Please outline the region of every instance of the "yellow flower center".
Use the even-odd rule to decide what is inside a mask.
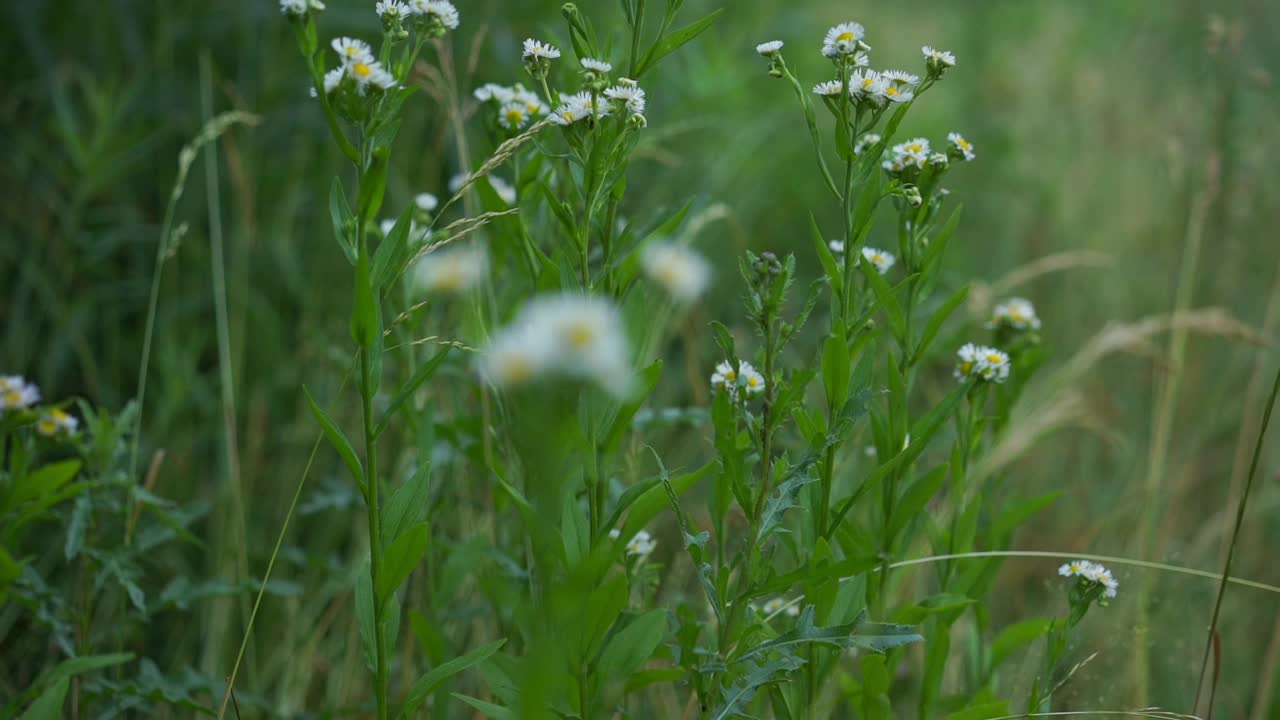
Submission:
[[[986,357],[987,362],[989,363],[998,365],[1003,363],[1005,359],[1001,356],[996,354],[988,354]]]
[[[874,86],[875,82],[876,82],[874,78],[864,78],[862,81],[862,87],[864,90],[869,89]]]
[[[561,118],[566,122],[570,123],[574,121],[575,117],[573,111],[567,110],[561,113]]]
[[[966,139],[961,138],[956,141],[957,146],[963,150],[967,150],[971,149],[971,145]]]
[[[923,146],[917,143],[912,143],[907,146],[908,150],[913,153],[918,153],[923,152]]]
[[[887,96],[894,96],[898,94],[897,88],[891,85],[885,88],[884,93]]]
[[[854,33],[847,31],[838,36],[836,39],[837,42],[850,42],[854,40]]]
[[[37,424],[37,431],[43,435],[52,435],[57,432],[58,426],[54,419],[50,418],[42,418]]]
[[[512,107],[506,114],[506,119],[510,125],[519,125],[523,123],[524,119],[524,113],[520,110]]]
[[[972,361],[963,361],[960,366],[960,371],[962,375],[968,375],[972,371],[974,364]]]
[[[1026,319],[1025,316],[1021,310],[1015,308],[1010,311],[1010,318],[1015,321],[1022,321]]]
[[[361,62],[353,65],[352,70],[353,74],[361,78],[366,78],[371,75],[372,69],[368,64]]]
[[[596,329],[591,325],[584,322],[576,322],[568,328],[567,337],[568,342],[576,349],[582,350],[592,344],[596,338]]]
[[[531,114],[537,112],[539,108],[539,105],[535,103],[530,102],[526,104],[526,108],[527,112]]]
[[[759,378],[755,377],[756,376],[752,376],[747,379],[747,385],[750,387],[757,387],[759,384]]]
[[[348,46],[345,52],[348,57],[356,57],[358,54],[358,48],[354,46]]]
[[[520,383],[530,378],[533,374],[534,366],[529,356],[517,353],[511,353],[500,359],[498,368],[500,377],[504,383]]]
[[[736,372],[732,370],[728,370],[724,375],[726,379],[730,384],[736,382]]]
[[[21,403],[22,397],[21,393],[15,389],[9,389],[4,392],[3,398],[6,405],[13,405],[15,406]]]

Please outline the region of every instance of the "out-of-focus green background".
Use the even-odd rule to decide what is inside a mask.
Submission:
[[[831,2],[827,0],[720,0],[728,9],[716,27],[647,79],[650,128],[629,185],[629,207],[675,206],[694,196],[696,212],[721,204],[725,216],[705,227],[698,243],[720,269],[707,317],[737,313],[736,254],[744,247],[797,252],[803,273],[818,273],[808,237],[808,212],[831,213],[790,88],[767,77],[754,43],[785,39],[788,62],[809,83],[828,71],[817,51],[826,26],[851,18],[867,26],[874,67],[919,66],[921,44],[952,49],[960,64],[910,115],[905,132],[939,138],[955,128],[975,142],[979,160],[952,172],[950,187],[966,211],[947,263],[956,278],[975,278],[975,314],[991,286],[1035,301],[1061,382],[1042,380],[1024,419],[1032,448],[1012,459],[1008,477],[1031,493],[1061,488],[1066,496],[1019,538],[1019,549],[1109,554],[1218,571],[1275,357],[1265,346],[1280,325],[1280,154],[1280,5],[1260,0],[1039,0]],[[259,127],[232,131],[218,146],[216,187],[197,163],[177,213],[187,230],[165,270],[144,428],[144,451],[167,450],[157,494],[215,506],[201,530],[204,547],[156,559],[157,577],[235,575],[240,543],[232,516],[213,319],[209,227],[216,216],[225,235],[239,468],[249,566],[259,575],[315,436],[299,385],[338,373],[348,308],[347,267],[332,243],[326,200],[331,176],[343,166],[313,105],[291,34],[272,1],[11,0],[0,7],[0,148],[0,372],[24,373],[54,398],[72,394],[118,409],[133,395],[155,250],[180,148],[203,124],[202,81],[216,111],[240,109],[262,115]],[[1209,579],[1116,566],[1122,595],[1113,608],[1090,616],[1075,657],[1098,653],[1063,690],[1081,707],[1189,706],[1215,587]],[[297,710],[342,695],[332,671],[352,650],[355,636],[321,629],[310,597],[272,599],[256,630],[255,671],[240,686]],[[1223,610],[1219,717],[1280,717],[1280,596],[1234,586]],[[452,53],[461,94],[484,81],[520,81],[518,42],[528,35],[565,39],[556,1],[465,0]],[[225,602],[157,617],[144,642],[161,665],[225,676],[244,624],[241,603]],[[388,202],[399,209],[419,190],[439,193],[459,167],[434,97],[416,97],[395,158]],[[352,561],[340,515],[325,512],[317,481],[290,537],[281,575],[323,598],[344,592],[338,565]],[[1272,441],[1246,521],[1236,567],[1240,576],[1279,585],[1280,489]],[[994,625],[1057,610],[1052,560],[1015,560],[1005,565]],[[374,0],[329,0],[321,34],[375,34]],[[618,26],[615,2],[583,1],[598,28]],[[1210,305],[1224,311],[1186,316],[1171,333],[1157,316]],[[1095,362],[1067,362],[1086,346],[1113,352]],[[718,3],[689,0],[689,18]]]

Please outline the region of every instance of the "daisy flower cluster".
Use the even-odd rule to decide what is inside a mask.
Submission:
[[[549,113],[549,107],[536,93],[529,90],[519,83],[509,87],[493,83],[487,83],[473,91],[473,96],[482,103],[490,103],[496,110],[498,124],[505,129],[514,131],[523,129],[538,117]]]
[[[1058,574],[1063,577],[1079,577],[1084,581],[1102,587],[1104,591],[1104,597],[1108,599],[1117,597],[1118,583],[1109,570],[1102,565],[1085,560],[1077,560],[1072,562],[1063,564],[1058,570]]]
[[[953,376],[961,382],[974,379],[998,384],[1005,382],[1009,377],[1011,366],[1009,355],[995,348],[968,343],[961,347],[957,353],[957,360]]]
[[[772,616],[780,612],[784,613],[787,617],[798,617],[800,613],[799,602],[788,604],[786,598],[780,596],[769,600],[762,606],[761,610],[765,616]]]
[[[40,401],[41,395],[39,389],[35,384],[29,383],[21,376],[13,375],[9,376],[0,376],[0,411],[10,411],[28,409]]]
[[[742,388],[747,397],[758,395],[765,390],[765,378],[749,363],[745,361],[739,361],[736,371],[728,361],[722,361],[717,366],[710,380],[712,387],[727,391],[731,397],[736,397],[738,388]]]
[[[36,429],[38,433],[46,437],[53,437],[64,434],[71,435],[76,432],[79,422],[76,418],[60,408],[54,408],[42,413],[36,424]]]
[[[896,256],[884,250],[872,247],[864,247],[861,252],[863,261],[871,265],[882,275],[888,272],[896,262]],[[832,240],[827,244],[833,253],[840,254],[845,251],[845,242],[836,240]]]
[[[479,368],[483,377],[497,387],[513,387],[547,377],[558,376],[593,382],[619,397],[628,391],[631,379],[630,351],[620,311],[611,301],[597,296],[575,293],[561,293],[536,297],[523,306],[512,323],[497,333],[482,353]]]
[[[626,552],[628,556],[639,557],[649,556],[656,547],[656,541],[653,539],[648,531],[642,529],[635,534],[626,544]],[[609,532],[609,537],[614,540],[620,539],[621,531],[616,528]]]
[[[1038,330],[1041,326],[1041,322],[1032,303],[1028,300],[1020,297],[1013,297],[995,306],[990,319],[987,324],[988,329],[1009,329],[1017,331]]]
[[[654,244],[645,248],[642,257],[642,263],[647,274],[660,285],[677,301],[687,303],[697,299],[708,287],[711,277],[711,267],[707,260],[700,254],[682,245],[670,244]]]
[[[614,69],[608,61],[596,58],[581,58],[581,65],[585,88],[575,93],[560,93],[552,117],[553,121],[566,128],[585,120],[592,126],[610,116],[623,118],[636,127],[647,127],[645,115],[647,104],[646,94],[636,81],[628,78],[620,78],[610,85],[609,74]],[[523,60],[527,70],[536,80],[545,83],[552,61],[561,57],[561,51],[553,45],[530,38],[523,43]]]

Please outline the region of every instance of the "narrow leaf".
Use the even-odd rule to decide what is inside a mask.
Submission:
[[[341,430],[318,405],[304,385],[303,389],[313,413],[323,430],[327,438],[341,457],[357,484],[364,491],[366,486],[364,472],[362,464],[349,440]]]

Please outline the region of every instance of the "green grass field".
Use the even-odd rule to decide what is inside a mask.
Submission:
[[[622,307],[628,326],[670,324],[646,337],[662,375],[616,449],[593,448],[585,478],[591,548],[604,537],[590,491],[594,471],[608,501],[657,471],[651,446],[675,476],[719,459],[710,375],[723,356],[709,323],[724,322],[745,358],[766,350],[741,308],[750,290],[737,271],[743,252],[795,254],[796,281],[784,313],[795,315],[811,282],[825,277],[809,227],[837,228],[843,219],[814,164],[814,148],[790,86],[769,76],[755,43],[777,38],[805,90],[831,71],[818,50],[827,27],[852,18],[866,26],[875,66],[919,68],[921,44],[951,49],[960,61],[902,122],[902,137],[965,133],[978,157],[951,170],[948,202],[964,211],[923,314],[968,282],[970,291],[909,383],[913,420],[944,401],[954,351],[1008,295],[1030,298],[1042,321],[1043,363],[966,471],[987,492],[980,529],[1015,500],[1061,494],[1002,544],[979,542],[972,550],[1030,551],[992,565],[991,585],[954,623],[937,706],[920,704],[931,624],[923,643],[890,650],[886,716],[868,709],[869,669],[851,653],[808,649],[797,655],[828,674],[760,695],[736,717],[943,717],[979,702],[981,686],[1021,712],[1044,665],[1044,639],[1019,644],[994,681],[975,676],[1000,628],[1066,613],[1058,556],[1108,557],[1120,594],[1071,632],[1052,711],[1131,710],[1153,706],[1203,717],[1229,718],[1280,718],[1280,490],[1275,432],[1265,438],[1233,557],[1226,591],[1203,689],[1197,689],[1211,616],[1277,363],[1273,348],[1280,330],[1279,5],[1251,0],[797,2],[687,0],[677,27],[723,7],[716,24],[645,74],[647,124],[631,154],[616,226],[654,224],[691,204],[673,236],[711,261],[711,290],[685,313],[634,292]],[[376,679],[366,669],[357,586],[371,554],[366,499],[320,431],[303,385],[365,451],[352,332],[352,266],[335,246],[330,194],[336,176],[356,206],[356,172],[332,141],[291,28],[275,1],[173,2],[15,0],[0,8],[6,75],[0,100],[5,161],[0,172],[0,375],[23,375],[80,419],[81,446],[21,451],[17,434],[0,447],[0,547],[16,565],[0,588],[0,713],[38,717],[375,717]],[[432,485],[422,502],[431,544],[401,590],[385,669],[392,692],[402,697],[422,674],[490,641],[508,639],[498,657],[532,657],[524,677],[492,658],[436,688],[413,717],[538,717],[532,696],[566,708],[546,717],[703,718],[687,676],[661,676],[677,663],[676,606],[707,604],[666,495],[647,527],[658,544],[643,569],[628,570],[627,610],[673,609],[639,691],[595,704],[560,691],[589,685],[547,660],[558,627],[589,621],[547,581],[533,524],[495,479],[521,487],[543,460],[526,447],[563,442],[552,406],[578,407],[564,387],[537,401],[480,390],[473,357],[524,297],[577,279],[549,249],[565,278],[529,278],[512,227],[524,221],[543,248],[560,241],[550,209],[529,217],[522,198],[519,217],[499,217],[467,237],[494,244],[487,290],[473,302],[420,307],[408,286],[384,298],[386,321],[406,313],[389,335],[377,412],[442,343],[459,343],[379,443],[384,499],[429,461]],[[470,92],[483,83],[528,83],[519,45],[526,36],[552,40],[570,56],[570,35],[556,1],[465,0],[461,26],[433,43],[403,82],[414,87],[389,159],[381,218],[394,218],[423,191],[448,199],[450,178],[481,166],[496,142]],[[19,533],[21,468],[79,454],[91,486],[39,510]],[[896,568],[892,584],[856,581],[875,620],[908,622],[900,612],[940,589],[933,564]],[[861,449],[894,437],[893,400],[847,431],[836,486],[847,492],[876,467]],[[380,35],[372,0],[331,0],[317,19],[321,38]],[[680,501],[693,526],[732,533],[755,527],[749,508],[718,515],[710,474]],[[777,359],[787,368],[822,370],[827,301]],[[888,552],[896,562],[942,554],[925,526],[944,515],[942,491]],[[579,3],[619,65],[631,40],[619,2]],[[112,657],[72,679],[63,705],[27,709],[53,681],[48,671],[73,656]],[[808,495],[788,516],[778,567],[813,557]],[[230,110],[247,114],[192,155],[179,197],[180,154],[212,117]],[[514,708],[495,686],[497,675],[523,677],[519,716],[458,700],[450,692]],[[548,138],[495,172],[511,182],[554,145]],[[917,465],[955,463],[949,423]],[[495,208],[487,188],[450,209],[449,222]],[[783,465],[802,456],[805,433],[787,429],[774,449]],[[888,201],[865,242],[897,248]],[[877,359],[867,392],[887,394],[886,365]],[[524,608],[552,606],[543,638]],[[818,106],[820,133],[832,159],[832,116]],[[838,591],[810,578],[789,595]],[[566,570],[564,594],[594,589]],[[799,407],[826,409],[816,382]],[[663,3],[651,0],[648,33],[655,33]],[[849,521],[874,526],[876,514],[858,508]],[[241,660],[241,643],[258,597],[261,602]],[[603,261],[595,264],[607,289],[617,278]],[[234,667],[236,705],[222,710]],[[580,456],[547,467],[586,468]]]

